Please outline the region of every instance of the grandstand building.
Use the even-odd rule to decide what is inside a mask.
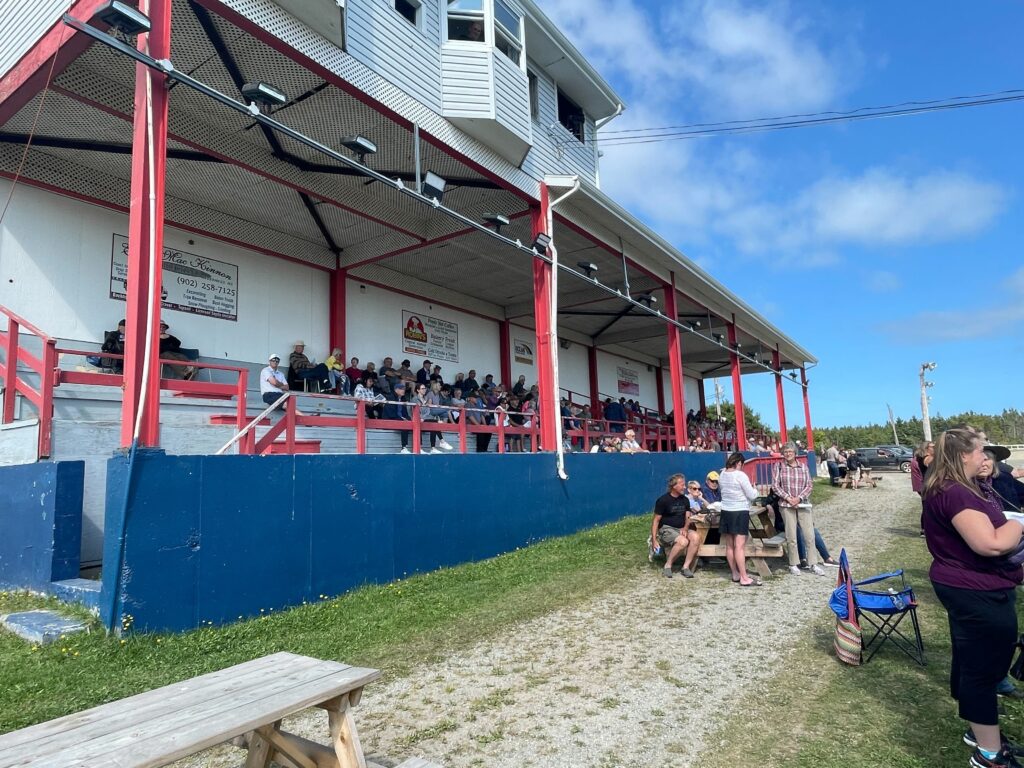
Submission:
[[[706,407],[705,379],[731,376],[736,442],[749,445],[741,409],[744,376],[773,376],[785,438],[783,385],[802,387],[809,446],[813,450],[805,372],[812,355],[600,190],[599,132],[625,108],[617,94],[532,0],[143,0],[131,2],[9,0],[0,15],[0,251],[3,405],[0,478],[32,489],[3,509],[0,583],[49,590],[95,603],[113,627],[126,611],[143,627],[180,629],[497,552],[648,508],[666,473],[720,467],[721,455],[675,453],[687,443],[686,412]],[[302,392],[288,400],[284,417],[263,417],[258,376],[272,352],[285,360],[300,338],[310,356],[322,360],[338,347],[347,360],[440,363],[446,381],[470,369],[511,386],[521,374],[539,386],[539,418],[529,429],[525,455],[474,457],[465,418],[447,430],[459,449],[446,456],[398,456],[398,431],[377,426],[353,400]],[[574,438],[584,446],[611,427],[598,420],[580,435],[565,434],[559,400],[594,406],[609,397],[638,401],[636,428],[653,453],[642,456],[562,456]],[[191,381],[162,377],[154,331],[162,319],[182,341],[198,371]],[[125,317],[123,374],[98,365],[100,342]],[[499,520],[465,519],[451,510],[482,507]],[[606,484],[616,479],[643,488],[627,500]],[[504,453],[505,433],[496,425],[490,453]],[[399,513],[422,509],[414,526]]]

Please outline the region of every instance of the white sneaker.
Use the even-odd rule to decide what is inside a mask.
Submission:
[[[825,576],[826,574],[825,570],[818,564],[814,564],[811,569],[814,574],[821,576]]]
[[[408,447],[404,447],[400,450],[399,454],[410,454],[411,452]]]
[[[441,439],[438,444],[443,450],[448,451],[453,450],[453,446],[443,439]]]
[[[793,575],[801,575],[802,573],[799,567],[794,565],[789,567],[789,572]]]
[[[435,447],[433,447],[426,453],[433,454],[441,454],[444,452]]]

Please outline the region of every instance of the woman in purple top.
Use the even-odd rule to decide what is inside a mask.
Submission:
[[[959,703],[959,715],[970,724],[963,741],[976,747],[969,764],[975,768],[1001,766],[1020,768],[1011,744],[1002,740],[998,723],[997,687],[1009,668],[1017,635],[1015,588],[1021,581],[1022,569],[1008,564],[1002,556],[1015,549],[1022,537],[1022,526],[1008,520],[977,479],[985,461],[984,444],[970,428],[954,428],[941,434],[935,444],[934,457],[923,485],[925,541],[933,557],[929,575],[936,593],[947,612],[952,643],[951,694]]]

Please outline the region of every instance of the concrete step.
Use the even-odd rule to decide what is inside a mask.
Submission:
[[[96,580],[76,578],[51,583],[51,593],[63,601],[70,603],[77,603],[93,610],[99,611],[101,582]]]
[[[40,645],[46,645],[54,642],[66,635],[87,630],[88,624],[78,619],[69,619],[53,611],[45,610],[34,610],[13,613],[0,617],[0,623],[5,628],[25,640]]]

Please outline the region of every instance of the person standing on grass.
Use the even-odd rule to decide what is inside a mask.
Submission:
[[[780,509],[783,519],[787,545],[787,554],[791,575],[801,575],[799,549],[797,545],[797,537],[802,535],[810,568],[815,574],[824,576],[825,572],[821,564],[821,558],[815,546],[814,529],[811,506],[809,502],[812,486],[806,462],[798,460],[795,443],[787,442],[782,450],[783,461],[776,465],[773,472],[772,489],[780,498]]]
[[[977,481],[986,460],[984,445],[973,429],[960,427],[944,431],[935,443],[934,456],[923,486],[925,540],[933,559],[928,576],[940,601],[947,611],[952,645],[950,693],[958,703],[959,714],[969,726],[962,740],[975,748],[969,763],[973,768],[1022,768],[1016,757],[1020,749],[1003,738],[998,723],[997,688],[1010,665],[1017,636],[1015,588],[1022,580],[1022,568],[1011,566],[1002,556],[1014,550],[1022,540],[1022,525],[1007,519],[994,499],[987,495]]]
[[[719,483],[721,491],[721,500],[720,536],[726,547],[726,558],[732,574],[732,581],[745,587],[762,585],[760,579],[750,577],[746,570],[745,542],[749,534],[750,515],[749,510],[750,504],[758,495],[742,468],[746,458],[739,452],[733,452],[727,457],[725,470],[719,475]]]

